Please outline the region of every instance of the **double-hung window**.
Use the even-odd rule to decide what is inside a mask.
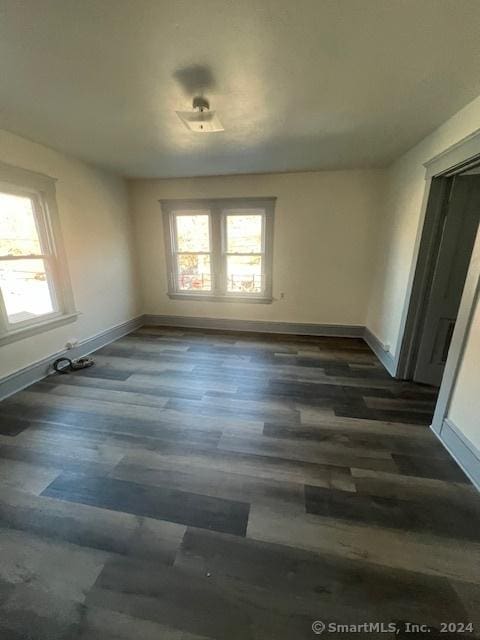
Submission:
[[[69,290],[65,264],[58,247],[59,238],[56,232],[57,221],[53,219],[54,188],[52,179],[12,167],[0,164],[0,344],[34,333],[50,325],[74,316],[73,301]]]
[[[272,290],[273,221],[275,198],[245,199],[234,199],[206,200],[162,200],[168,276],[168,292],[171,297],[210,300],[238,300],[262,302],[272,302]]]

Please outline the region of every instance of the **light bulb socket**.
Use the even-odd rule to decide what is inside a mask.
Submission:
[[[193,109],[196,110],[196,109],[200,111],[209,110],[210,106],[208,100],[207,100],[201,96],[197,96],[193,98]]]

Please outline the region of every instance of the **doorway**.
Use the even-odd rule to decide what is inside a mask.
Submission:
[[[397,377],[433,386],[440,387],[455,326],[480,221],[480,164],[479,159],[458,171],[432,177],[411,297],[400,355]]]

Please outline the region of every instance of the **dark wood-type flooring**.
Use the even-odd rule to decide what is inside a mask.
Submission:
[[[53,375],[0,403],[0,638],[46,640],[299,640],[316,638],[311,624],[318,619],[328,624],[395,623],[400,633],[352,633],[347,629],[321,637],[392,638],[457,638],[459,633],[440,633],[442,623],[474,623],[480,633],[480,497],[428,428],[435,403],[435,390],[391,379],[363,341],[356,339],[283,337],[145,327],[96,352],[94,368],[64,375]],[[405,633],[406,623],[429,625],[425,634]]]

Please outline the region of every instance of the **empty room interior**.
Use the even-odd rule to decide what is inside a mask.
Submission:
[[[480,0],[0,0],[0,639],[5,640],[300,640],[316,638],[480,638]]]

